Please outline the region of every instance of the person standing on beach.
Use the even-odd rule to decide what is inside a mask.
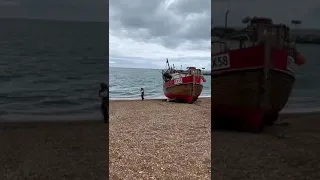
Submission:
[[[141,99],[144,100],[144,89],[142,87],[140,91],[141,93]]]
[[[109,123],[109,106],[108,108],[107,104],[109,100],[108,94],[109,96],[108,89],[108,85],[104,83],[100,83],[100,88],[101,88],[99,92],[99,98],[100,96],[102,100],[101,105],[101,112],[104,118],[104,122],[107,123]]]

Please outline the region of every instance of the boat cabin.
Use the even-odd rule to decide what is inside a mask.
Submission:
[[[200,69],[196,69],[195,67],[187,67],[187,70],[182,70],[168,69],[167,71],[163,72],[163,79],[165,82],[175,79],[188,76],[192,76],[194,74],[196,76],[202,76],[202,73]]]
[[[187,75],[185,76],[190,76],[194,74],[196,76],[202,76],[202,73],[200,69],[196,69],[195,67],[188,67],[187,70]]]
[[[248,21],[247,27],[243,29],[239,30],[230,30],[230,28],[226,29],[226,30],[223,34],[221,28],[213,28],[211,34],[213,35],[212,40],[212,56],[215,55],[225,53],[230,50],[239,49],[257,46],[267,41],[273,47],[281,49],[284,48],[292,48],[293,40],[290,35],[289,28],[282,24],[273,24],[272,20],[268,18],[260,18],[254,17]]]

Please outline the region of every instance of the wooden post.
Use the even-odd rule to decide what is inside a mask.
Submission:
[[[263,97],[260,103],[261,107],[265,108],[263,109],[267,108],[268,102],[268,96],[267,98],[268,90],[268,77],[270,68],[271,56],[271,45],[269,37],[268,38],[269,34],[268,31],[266,35],[267,37],[264,44],[264,66],[263,71],[264,79],[263,86],[264,92]]]
[[[195,74],[195,70],[193,70],[193,84],[192,93],[193,99],[195,96],[195,87],[196,79]]]

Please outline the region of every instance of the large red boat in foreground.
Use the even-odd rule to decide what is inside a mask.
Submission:
[[[212,124],[213,128],[222,125],[232,126],[238,129],[245,129],[254,132],[262,132],[264,125],[272,125],[278,118],[279,111],[283,109],[287,102],[292,90],[295,79],[294,64],[302,65],[305,60],[295,47],[294,39],[291,35],[287,26],[280,24],[273,24],[272,20],[267,18],[251,18],[247,23],[247,28],[240,30],[236,30],[229,28],[212,29],[212,67],[212,91],[211,95],[212,101]]]
[[[196,69],[195,67],[188,67],[187,70],[177,70],[173,67],[170,67],[168,60],[167,61],[168,68],[167,70],[162,72],[163,82],[163,90],[166,97],[171,100],[184,101],[189,102],[187,103],[192,103],[197,100],[201,93],[203,88],[202,82],[206,82],[205,78],[204,78],[200,69]]]

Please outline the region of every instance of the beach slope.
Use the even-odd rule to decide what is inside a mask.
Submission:
[[[244,133],[228,131],[212,131],[212,171],[213,179],[217,180],[234,179],[248,179],[271,180],[282,180],[286,179],[295,180],[320,179],[319,166],[320,168],[320,113],[309,113],[307,114],[289,114],[281,115],[278,124],[272,127],[268,127],[260,134]]]
[[[193,104],[167,102],[160,100],[130,101],[110,101],[110,150],[109,154],[110,158],[110,179],[116,180],[119,179],[205,179],[210,179],[211,175],[210,169],[211,157],[210,119],[211,113],[211,98],[201,98]]]
[[[68,179],[72,180],[107,179],[107,165],[108,161],[107,156],[107,126],[102,121],[92,121],[65,123],[61,122],[57,123],[52,122],[48,123],[28,123],[0,124],[0,180],[33,180],[54,179],[55,180]]]

